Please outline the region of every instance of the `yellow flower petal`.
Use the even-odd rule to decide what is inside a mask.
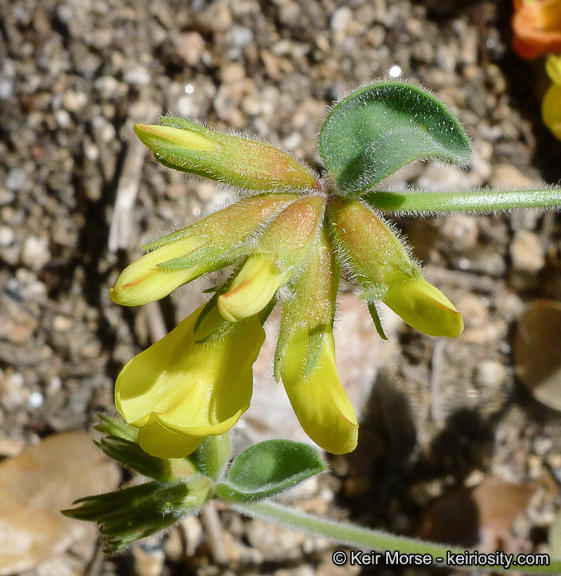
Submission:
[[[162,458],[180,458],[192,453],[203,443],[205,437],[189,436],[167,430],[156,418],[153,422],[141,428],[138,434],[138,441],[141,448],[150,455]]]
[[[463,331],[464,326],[462,316],[443,293],[424,279],[408,279],[404,281],[391,284],[383,301],[409,325],[422,333],[432,336],[458,337]]]
[[[356,448],[358,433],[358,424],[353,407],[340,382],[336,366],[333,334],[330,330],[324,334],[319,363],[309,377],[303,378],[309,347],[309,337],[306,329],[293,337],[283,361],[281,372],[283,382],[293,408],[303,428],[310,438],[326,451],[336,454],[348,453]]]
[[[230,322],[237,322],[242,319],[252,316],[260,312],[271,300],[280,286],[284,284],[288,274],[279,272],[275,268],[273,262],[267,257],[259,255],[249,258],[236,277],[227,293],[218,298],[218,307],[223,317]]]
[[[264,331],[258,319],[254,317],[242,322],[223,338],[206,344],[196,342],[209,334],[223,321],[215,307],[205,319],[198,332],[194,335],[193,328],[203,308],[201,307],[161,340],[135,357],[125,366],[117,379],[115,397],[117,408],[127,422],[143,429],[142,435],[146,446],[150,445],[150,453],[157,455],[159,440],[149,438],[152,429],[159,439],[164,434],[161,429],[190,438],[189,442],[185,441],[186,446],[202,441],[205,436],[221,434],[230,429],[249,406],[253,385],[252,367],[264,339]],[[165,447],[162,443],[161,454],[165,453]],[[173,445],[180,445],[179,438]]]

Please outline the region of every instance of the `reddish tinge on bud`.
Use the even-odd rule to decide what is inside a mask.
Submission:
[[[356,200],[338,199],[330,206],[331,230],[332,236],[343,260],[366,290],[362,297],[370,301],[382,300],[408,324],[422,333],[433,336],[458,337],[464,328],[462,316],[442,292],[422,278],[420,268],[411,258],[406,248],[392,231],[373,211]]]
[[[269,303],[279,288],[288,282],[298,272],[299,268],[306,259],[317,234],[318,228],[321,223],[326,200],[318,196],[302,197],[288,206],[269,224],[256,244],[254,252],[241,269],[227,292],[219,297],[218,304],[220,311],[224,318],[231,322],[235,322],[258,313]]]
[[[167,167],[201,176],[235,186],[258,191],[308,191],[319,188],[319,184],[312,172],[298,162],[290,155],[264,143],[255,140],[224,134],[180,118],[165,117],[161,119],[162,126],[137,124],[134,129],[139,138],[154,154],[156,160]]]
[[[212,214],[193,225],[168,235],[144,246],[149,252],[128,266],[120,275],[110,293],[112,299],[119,304],[129,306],[136,306],[160,299],[182,285],[204,274],[217,270],[248,254],[252,253],[254,237],[260,233],[264,222],[267,222],[298,197],[292,194],[276,194],[252,196]]]

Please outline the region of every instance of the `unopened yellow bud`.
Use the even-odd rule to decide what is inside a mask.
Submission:
[[[270,301],[274,296],[276,292],[287,280],[287,274],[276,270],[271,260],[265,256],[258,255],[249,258],[236,277],[227,293],[222,295],[218,299],[218,305],[221,315],[230,322],[236,322],[259,313]]]
[[[204,263],[185,269],[169,271],[162,268],[160,263],[192,253],[204,245],[208,241],[203,237],[194,237],[188,237],[161,247],[141,257],[126,268],[118,278],[114,286],[110,291],[110,296],[115,303],[126,306],[136,306],[161,299],[178,287],[190,281],[206,271],[208,265]]]
[[[182,285],[204,274],[220,269],[235,260],[252,252],[252,237],[261,229],[263,220],[267,221],[296,199],[296,195],[286,194],[271,194],[250,197],[212,214],[195,224],[159,239],[144,246],[149,252],[127,267],[118,278],[114,287],[110,292],[111,298],[118,304],[129,306],[137,306],[160,299]]]
[[[459,336],[463,332],[464,326],[462,316],[443,293],[424,279],[417,279],[413,278],[391,284],[383,301],[409,325],[419,331],[430,336],[446,336],[451,338]]]
[[[259,141],[221,133],[183,119],[182,118],[161,118],[162,126],[136,124],[134,128],[137,135],[154,154],[155,159],[167,167],[205,177],[232,185],[250,189],[263,191],[284,190],[305,191],[319,188],[319,184],[313,173],[286,153]]]

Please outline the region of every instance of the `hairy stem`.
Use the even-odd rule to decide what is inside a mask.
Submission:
[[[413,214],[438,214],[452,212],[489,212],[497,210],[505,210],[525,208],[561,209],[561,188],[545,188],[544,189],[504,191],[490,190],[481,190],[448,192],[401,191],[397,192],[381,191],[370,192],[362,197],[371,207],[386,211]]]
[[[358,527],[348,523],[340,523],[300,512],[278,504],[267,502],[256,503],[230,503],[231,507],[249,516],[263,518],[275,523],[313,535],[325,537],[341,543],[350,547],[370,550],[394,552],[398,551],[403,554],[430,554],[433,559],[441,558],[442,562],[436,560],[434,565],[441,567],[446,566],[447,553],[458,554],[464,554],[469,551],[463,548],[453,547],[437,544],[402,536],[397,536],[381,531]],[[546,566],[513,565],[508,569],[526,573],[561,573],[561,561],[553,560]],[[493,571],[502,570],[500,566],[475,566],[479,569]]]

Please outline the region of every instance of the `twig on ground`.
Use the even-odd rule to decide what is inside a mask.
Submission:
[[[209,502],[201,513],[201,520],[207,535],[210,546],[213,559],[217,565],[224,566],[228,564],[229,558],[226,551],[224,538],[220,519],[218,515],[217,510],[213,502]]]

